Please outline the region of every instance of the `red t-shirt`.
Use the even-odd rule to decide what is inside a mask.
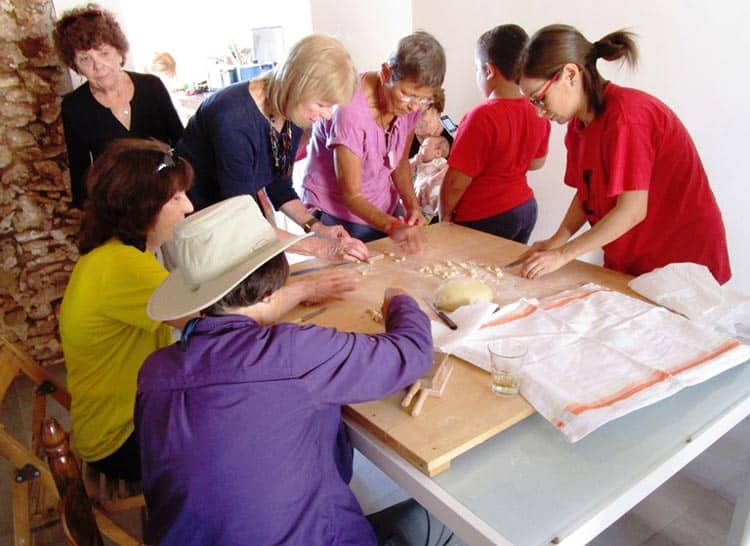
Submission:
[[[547,156],[550,129],[549,121],[539,117],[526,98],[513,99],[489,99],[477,106],[465,115],[461,122],[448,160],[449,166],[471,177],[472,181],[455,207],[454,221],[471,221],[492,217],[507,211],[527,201],[534,196],[527,182],[526,176],[531,160]]]
[[[638,275],[670,263],[691,262],[706,265],[720,284],[731,278],[725,232],[722,217],[695,146],[686,129],[674,113],[657,99],[643,92],[608,83],[605,92],[605,111],[585,127],[576,119],[569,123],[565,141],[567,149],[566,184],[575,188],[590,223],[594,225],[616,205],[617,196],[627,190],[648,190],[648,211],[645,219],[619,238],[604,247],[605,266],[629,274]]]

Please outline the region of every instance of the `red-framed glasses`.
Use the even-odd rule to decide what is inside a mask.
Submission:
[[[551,86],[558,78],[563,70],[558,70],[555,74],[543,87],[537,95],[536,97],[529,97],[529,101],[530,101],[532,105],[538,108],[544,109],[545,107],[544,99]]]

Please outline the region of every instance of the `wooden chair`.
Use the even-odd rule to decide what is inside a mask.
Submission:
[[[69,446],[68,435],[53,416],[44,419],[41,429],[41,439],[46,452],[49,466],[61,498],[60,507],[60,515],[65,536],[71,546],[103,546],[102,533],[117,543],[124,546],[136,546],[141,544],[109,519],[100,507],[93,505],[86,492],[82,478],[80,466]]]
[[[70,408],[70,396],[67,390],[53,378],[51,374],[20,349],[0,335],[0,402],[4,400],[11,385],[17,376],[22,374],[30,378],[35,386],[32,396],[32,414],[30,436],[30,449],[28,439],[12,436],[0,422],[0,455],[8,460],[14,468],[12,495],[14,538],[14,546],[30,546],[32,530],[59,519],[58,505],[59,497],[52,474],[44,460],[44,449],[41,443],[42,423],[48,412],[48,398],[52,398],[68,412]],[[84,464],[83,471],[88,496],[104,515],[140,507],[142,516],[145,512],[145,502],[142,494],[131,494],[132,488],[123,482],[110,480]],[[105,526],[100,526],[105,536],[120,544],[131,544],[109,536]]]
[[[58,497],[53,478],[44,460],[38,432],[47,412],[47,401],[50,396],[69,412],[70,397],[66,390],[43,368],[22,351],[0,336],[0,401],[4,400],[13,381],[20,373],[28,376],[35,385],[32,396],[31,441],[31,447],[28,447],[28,438],[19,438],[9,433],[0,422],[0,455],[9,461],[14,469],[12,484],[12,505],[15,546],[30,546],[31,531],[58,519],[57,506]]]
[[[91,502],[86,493],[78,464],[70,450],[67,435],[55,418],[46,418],[43,422],[41,430],[42,443],[46,451],[49,466],[61,498],[61,506],[60,513],[64,532],[69,543],[74,546],[103,546],[103,540],[96,523]]]

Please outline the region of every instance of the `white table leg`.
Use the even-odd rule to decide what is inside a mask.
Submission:
[[[730,527],[727,543],[728,546],[750,546],[750,470],[749,468],[745,478],[745,483],[741,494],[737,499]]]

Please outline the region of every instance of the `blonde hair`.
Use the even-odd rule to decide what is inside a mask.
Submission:
[[[294,118],[295,109],[304,101],[317,100],[334,104],[347,104],[353,95],[357,84],[357,74],[349,54],[340,41],[330,36],[319,34],[313,34],[302,39],[292,46],[285,60],[271,71],[260,78],[266,80],[267,99],[275,110],[299,126],[305,123]]]

